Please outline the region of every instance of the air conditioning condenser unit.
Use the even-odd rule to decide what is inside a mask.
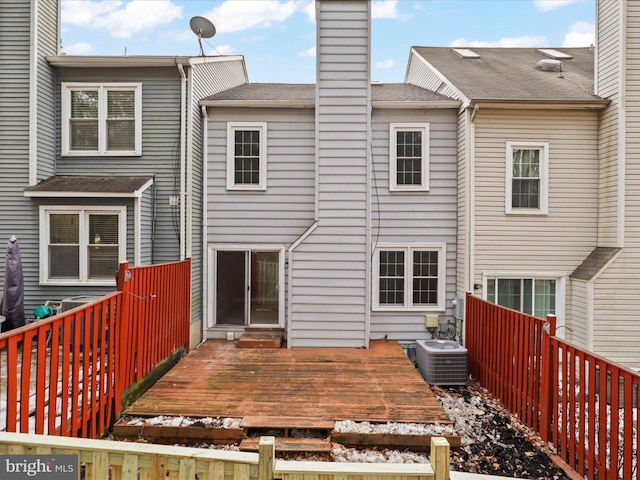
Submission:
[[[433,340],[418,340],[416,343],[416,357],[419,371],[427,383],[438,385],[464,385],[467,381],[467,368],[468,352],[466,348],[459,344],[451,340]]]

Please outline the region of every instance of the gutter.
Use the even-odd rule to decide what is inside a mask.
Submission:
[[[202,329],[202,341],[206,340],[206,334],[210,319],[209,314],[209,277],[212,273],[212,269],[209,268],[208,249],[208,218],[207,197],[208,193],[207,186],[207,177],[206,173],[208,153],[207,149],[208,139],[208,115],[206,106],[201,106],[201,111],[203,122],[202,145],[202,167],[203,171],[202,194],[202,265],[204,274],[202,276],[202,310],[203,314]]]
[[[180,122],[180,190],[179,194],[180,202],[180,244],[179,248],[180,252],[179,256],[181,261],[185,259],[186,243],[186,222],[185,218],[186,212],[186,194],[185,190],[186,166],[185,138],[186,136],[186,117],[185,113],[186,103],[186,75],[182,64],[178,62],[177,66],[181,79]]]
[[[30,43],[29,88],[29,141],[28,150],[29,152],[28,185],[33,187],[37,182],[37,152],[38,124],[37,119],[38,115],[37,106],[37,90],[38,86],[37,77],[38,68],[37,64],[38,36],[38,29],[39,23],[37,19],[39,8],[39,0],[33,0],[31,3],[31,17],[30,21],[31,25]]]
[[[626,207],[625,203],[626,191],[626,179],[625,175],[626,167],[626,91],[627,85],[626,78],[627,64],[626,66],[627,50],[627,28],[626,24],[627,14],[627,2],[621,2],[621,6],[619,30],[620,52],[619,56],[620,60],[618,75],[619,86],[618,111],[618,191],[617,246],[623,248],[625,243],[625,217]]]

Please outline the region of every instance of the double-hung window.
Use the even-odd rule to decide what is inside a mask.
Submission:
[[[267,190],[267,166],[266,147],[267,127],[266,123],[228,122],[227,127],[227,190]]]
[[[126,207],[96,207],[79,208],[71,206],[40,206],[41,266],[41,282],[64,284],[77,283],[100,284],[113,284],[120,261],[126,259]]]
[[[374,310],[443,310],[445,295],[445,245],[417,245],[415,246],[379,246],[375,253],[374,278]]]
[[[501,278],[491,277],[486,279],[487,292],[486,299],[490,302],[515,310],[541,318],[545,318],[549,314],[556,314],[557,293],[558,281],[555,279],[533,278]]]
[[[390,124],[390,142],[389,187],[390,191],[425,191],[429,189],[429,124]]]
[[[506,213],[515,214],[548,214],[548,143],[514,142],[507,142],[506,147]]]
[[[105,156],[138,156],[142,154],[142,87],[141,83],[131,84],[110,83],[102,84],[72,83],[62,83],[62,155]]]

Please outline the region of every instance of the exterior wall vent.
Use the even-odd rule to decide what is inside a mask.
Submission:
[[[548,59],[542,59],[536,64],[536,69],[547,72],[562,72],[562,62],[558,60]]]
[[[467,381],[467,366],[468,352],[466,348],[459,344],[451,340],[418,340],[416,343],[416,357],[419,371],[426,382],[430,384],[439,385],[464,385]]]

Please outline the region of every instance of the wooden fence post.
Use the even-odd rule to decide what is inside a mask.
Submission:
[[[275,436],[261,436],[259,444],[259,452],[258,475],[258,480],[274,480],[275,451]]]
[[[131,275],[128,262],[120,262],[118,271],[116,275],[116,289],[122,294],[117,298],[116,319],[115,352],[115,363],[114,367],[116,391],[115,394],[114,417],[116,417],[122,412],[122,398],[125,387],[125,380],[124,376],[127,369],[127,360],[129,353],[128,343],[130,339],[126,329],[130,322],[128,303],[129,299],[125,299],[126,294],[130,291],[130,284],[129,282]]]
[[[540,398],[540,437],[547,443],[550,439],[550,435],[553,419],[553,382],[557,382],[557,376],[554,372],[554,363],[553,358],[555,354],[552,348],[551,341],[551,337],[556,335],[556,315],[548,315],[541,337],[542,342],[541,349],[541,375]]]
[[[449,480],[450,476],[450,445],[446,438],[442,437],[431,437],[431,451],[430,455],[431,459],[431,463],[435,476],[434,475],[435,480]]]

